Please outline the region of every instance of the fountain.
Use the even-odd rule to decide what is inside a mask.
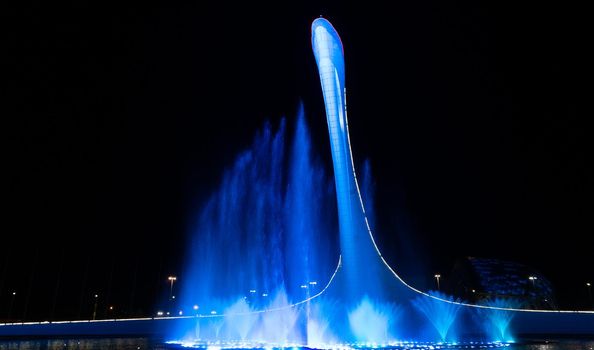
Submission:
[[[516,313],[511,310],[518,309],[521,305],[521,303],[514,299],[508,298],[496,298],[492,299],[488,299],[480,304],[491,307],[487,309],[477,309],[478,316],[482,322],[487,337],[490,341],[513,342],[514,338],[510,333],[509,326]]]
[[[226,171],[220,187],[201,210],[190,251],[190,263],[181,300],[182,308],[198,303],[212,314],[185,318],[179,334],[188,334],[188,329],[196,329],[196,336],[183,346],[238,348],[302,347],[321,348],[359,348],[438,349],[457,347],[461,337],[457,320],[460,310],[472,311],[483,320],[460,329],[472,332],[482,322],[491,334],[489,341],[470,339],[465,348],[474,348],[478,340],[481,348],[508,346],[510,321],[524,311],[498,299],[483,305],[471,305],[439,292],[423,292],[407,284],[388,264],[380,252],[372,235],[373,216],[369,166],[364,166],[365,179],[361,191],[353,162],[348,129],[343,50],[340,36],[327,20],[320,18],[312,23],[312,43],[324,96],[334,172],[334,193],[322,168],[312,157],[311,142],[301,109],[290,148],[286,157],[285,126],[284,120],[275,132],[268,124],[256,137],[251,148],[240,155],[233,166]],[[582,318],[565,313],[556,318],[558,325],[567,320],[573,325]],[[523,312],[523,320],[548,319],[538,312]],[[222,298],[234,301],[228,303],[214,302]],[[340,245],[340,261],[335,248]]]
[[[454,303],[454,298],[442,293],[435,291],[428,292],[432,297],[421,295],[411,301],[414,307],[422,313],[436,330],[439,335],[439,341],[443,342],[447,341],[457,341],[455,335],[450,332],[460,309],[460,305],[458,303]],[[450,301],[449,303],[443,300]]]
[[[338,302],[325,299],[324,297],[320,297],[309,305],[308,304],[309,309],[306,310],[307,326],[306,330],[307,342],[308,347],[317,348],[323,347],[324,344],[334,344],[338,343],[338,339],[331,329],[331,324],[336,322],[331,318],[337,314],[333,311],[340,307]]]
[[[208,313],[189,320],[198,337],[188,340],[202,342],[238,341],[253,344],[294,344],[320,347],[348,342],[362,344],[387,344],[413,335],[419,321],[419,316],[408,317],[407,324],[400,322],[405,309],[399,306],[396,299],[409,300],[414,293],[396,281],[394,274],[380,256],[370,231],[370,224],[373,220],[371,180],[369,163],[364,164],[362,193],[359,188],[351,156],[344,102],[344,69],[340,52],[332,43],[339,39],[326,20],[315,20],[312,31],[314,51],[320,71],[326,105],[334,168],[334,192],[321,166],[312,157],[311,143],[302,108],[299,112],[290,147],[286,141],[286,126],[283,119],[276,131],[268,124],[257,134],[250,148],[240,154],[232,167],[225,172],[219,189],[213,193],[201,210],[189,252],[190,262],[179,304],[184,310],[195,304]],[[421,295],[412,304],[433,322],[443,342],[455,318],[458,306]],[[341,263],[336,268],[337,254],[337,230],[340,238]],[[177,334],[192,334],[185,329]]]
[[[351,331],[355,337],[356,341],[362,343],[376,343],[387,344],[388,342],[396,339],[391,329],[397,321],[400,316],[400,310],[397,306],[393,304],[373,302],[365,295],[357,307],[348,314],[348,318]]]
[[[211,348],[258,348],[285,347],[339,348],[445,349],[459,346],[458,338],[465,340],[464,348],[475,348],[478,340],[466,338],[483,324],[490,341],[478,338],[479,348],[507,346],[511,337],[510,326],[527,334],[594,334],[593,311],[524,310],[510,302],[496,299],[480,305],[466,304],[438,292],[426,293],[406,283],[386,261],[374,239],[371,177],[368,164],[363,167],[364,180],[357,176],[351,146],[346,109],[345,69],[342,43],[337,32],[327,20],[319,18],[312,23],[312,46],[319,74],[326,111],[334,178],[331,182],[313,152],[303,110],[299,111],[292,138],[288,138],[284,119],[275,129],[268,123],[259,131],[250,147],[239,155],[235,161],[225,172],[218,187],[199,209],[190,231],[192,239],[188,244],[187,269],[180,276],[181,294],[170,296],[156,318],[0,324],[0,335],[28,336],[140,334],[166,335],[182,345]],[[463,323],[473,314],[475,318],[473,324]],[[374,67],[373,73],[381,73],[381,67]]]
[[[327,281],[334,269],[338,258],[338,250],[334,248],[336,237],[334,202],[332,189],[323,169],[311,156],[311,143],[302,109],[299,111],[291,146],[285,145],[286,133],[284,120],[275,132],[269,123],[257,134],[251,147],[239,155],[233,165],[224,174],[219,189],[212,194],[203,207],[194,226],[183,290],[178,298],[180,309],[190,310],[196,304],[201,310],[221,312],[229,303],[214,302],[217,300],[237,300],[246,297],[250,307],[261,308],[268,304],[273,291],[285,285],[288,299],[300,300],[317,286],[308,282]],[[307,291],[300,287],[305,284],[309,287]],[[288,147],[290,156],[286,157]]]
[[[230,332],[230,339],[238,339],[242,342],[246,340],[249,333],[258,319],[258,314],[254,313],[255,310],[249,305],[245,298],[241,298],[227,308],[224,312],[225,324],[227,324]]]

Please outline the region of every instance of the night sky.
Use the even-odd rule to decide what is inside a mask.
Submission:
[[[249,143],[266,120],[277,126],[284,115],[291,125],[302,100],[319,156],[330,170],[331,161],[321,90],[310,43],[310,21],[323,14],[340,32],[345,50],[350,132],[356,163],[369,158],[375,180],[378,223],[375,231],[382,251],[403,275],[422,288],[434,288],[432,274],[440,272],[445,280],[455,261],[468,255],[512,260],[535,268],[554,282],[561,307],[580,307],[586,295],[585,281],[594,281],[591,239],[593,232],[593,167],[591,114],[583,111],[591,98],[584,73],[589,65],[583,52],[592,40],[586,37],[584,9],[566,2],[525,4],[425,1],[392,2],[388,5],[358,4],[279,5],[272,7],[191,2],[164,5],[130,4],[110,7],[101,2],[76,2],[66,5],[46,4],[2,11],[9,28],[3,41],[2,114],[5,148],[0,270],[0,319],[6,319],[13,291],[12,319],[56,319],[89,318],[95,292],[99,295],[99,316],[136,316],[152,314],[168,291],[167,275],[181,273],[189,224],[202,200],[215,189],[222,172]]]

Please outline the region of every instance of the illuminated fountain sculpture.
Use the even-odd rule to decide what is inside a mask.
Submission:
[[[325,105],[333,164],[340,247],[340,261],[326,283],[319,281],[315,291],[309,283],[300,285],[307,293],[298,298],[287,288],[294,288],[295,282],[286,270],[297,271],[298,281],[307,278],[309,271],[303,267],[320,264],[303,264],[311,252],[314,236],[329,233],[313,230],[303,222],[320,219],[318,211],[309,207],[324,202],[309,199],[317,190],[311,181],[312,167],[308,158],[309,146],[302,118],[298,122],[291,163],[292,174],[286,194],[282,189],[279,168],[282,157],[284,122],[276,135],[267,128],[255,145],[255,152],[242,155],[236,165],[236,176],[225,178],[220,198],[206,206],[204,214],[207,220],[216,220],[215,230],[208,237],[220,240],[221,235],[231,235],[237,231],[241,237],[228,236],[220,247],[235,254],[224,264],[217,263],[213,254],[220,254],[210,243],[198,245],[196,259],[192,264],[200,266],[198,276],[204,280],[192,280],[186,288],[188,292],[181,299],[202,297],[210,303],[205,313],[181,317],[173,337],[188,346],[209,346],[234,348],[306,346],[312,348],[370,347],[414,348],[454,347],[460,342],[468,342],[479,347],[500,347],[512,340],[513,320],[521,319],[525,332],[563,332],[568,326],[581,333],[593,331],[592,313],[523,310],[501,302],[482,305],[470,305],[439,293],[425,293],[407,284],[384,260],[374,240],[357,179],[350,144],[346,106],[345,69],[342,43],[337,32],[327,20],[319,18],[312,23],[312,46],[318,68]],[[234,293],[253,280],[267,287],[266,300],[249,300],[249,296],[240,296],[228,301],[214,300],[213,293],[224,288],[225,279],[233,278],[238,272],[244,280],[230,287]],[[244,196],[237,193],[251,187],[245,207],[236,207]],[[257,236],[246,237],[242,225],[253,226]],[[264,278],[250,277],[253,269],[269,271]],[[272,230],[272,245],[263,238],[261,230]],[[275,249],[283,239],[289,248],[283,253]],[[238,263],[236,256],[247,255],[247,262]],[[245,214],[247,209],[256,206],[256,215]],[[238,242],[248,240],[247,252]],[[234,208],[230,218],[226,209],[230,205]],[[258,170],[259,166],[269,170],[262,175]],[[214,268],[226,274],[213,275]],[[260,294],[262,290],[249,290],[251,294]]]

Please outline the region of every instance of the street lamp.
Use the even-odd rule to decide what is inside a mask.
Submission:
[[[97,309],[98,301],[98,294],[94,294],[94,300],[95,300],[94,304],[94,308],[93,313],[92,320],[95,320],[96,318]]]
[[[310,290],[308,284],[304,284],[299,287],[305,291],[305,298],[306,300],[309,299],[310,295]]]
[[[312,281],[308,282],[309,285],[312,290],[311,292],[313,293],[317,285],[317,281]]]
[[[8,319],[11,319],[12,310],[14,302],[15,296],[16,296],[16,292],[13,291],[11,297],[11,299],[8,314]]]
[[[169,299],[173,300],[173,295],[172,293],[173,289],[173,285],[176,280],[177,280],[176,276],[170,276],[169,275],[168,280],[170,283],[170,294]]]
[[[586,282],[586,286],[588,290],[589,298],[591,306],[592,307],[594,307],[593,298],[592,300],[591,284],[590,282]]]
[[[435,277],[437,282],[437,287],[439,291],[440,289],[440,281],[441,275],[439,274],[435,274],[434,277]]]
[[[539,279],[535,276],[529,276],[528,279],[532,281],[532,286],[535,287],[535,280]]]

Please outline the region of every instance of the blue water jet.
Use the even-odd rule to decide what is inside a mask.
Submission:
[[[335,344],[339,342],[339,338],[332,327],[335,322],[335,318],[338,313],[336,311],[339,307],[338,301],[332,300],[321,297],[307,305],[306,313],[307,323],[306,332],[307,340],[306,344],[310,347],[315,348],[323,347],[324,344]]]
[[[454,298],[438,291],[432,291],[428,293],[436,298],[420,295],[411,301],[413,305],[418,311],[422,313],[435,329],[439,335],[439,340],[443,342],[447,341],[457,341],[455,335],[450,332],[458,314],[460,307]]]
[[[289,342],[302,341],[302,339],[298,333],[296,327],[300,309],[292,307],[284,290],[279,290],[275,295],[270,305],[267,307],[268,311],[260,314],[261,320],[261,326],[255,338],[264,340],[268,343],[279,344],[285,344]]]
[[[257,309],[269,304],[275,290],[285,288],[288,300],[297,301],[319,292],[319,288],[327,282],[335,267],[338,259],[335,199],[332,185],[319,161],[312,157],[311,141],[302,108],[295,122],[294,134],[288,144],[284,119],[275,131],[268,123],[257,134],[250,148],[239,155],[232,166],[225,171],[219,188],[213,192],[201,209],[192,230],[187,269],[181,276],[179,284],[183,286],[177,307],[183,310],[190,310],[193,305],[199,305],[201,313],[213,311],[220,313],[233,302],[244,298],[251,307]]]
[[[249,304],[245,298],[241,298],[224,310],[225,323],[228,327],[230,335],[229,338],[235,340],[245,341],[247,338],[249,333],[253,328],[259,316],[253,311],[255,311]]]
[[[356,341],[360,343],[381,343],[385,344],[397,338],[394,333],[393,327],[399,320],[402,310],[392,303],[385,303],[375,302],[365,295],[359,304],[348,314],[348,318],[351,332],[355,337]]]
[[[484,328],[489,341],[513,342],[514,339],[509,328],[510,323],[516,314],[515,312],[509,309],[517,309],[521,307],[521,304],[518,300],[510,298],[493,298],[481,302],[482,305],[493,307],[488,309],[476,309]]]

